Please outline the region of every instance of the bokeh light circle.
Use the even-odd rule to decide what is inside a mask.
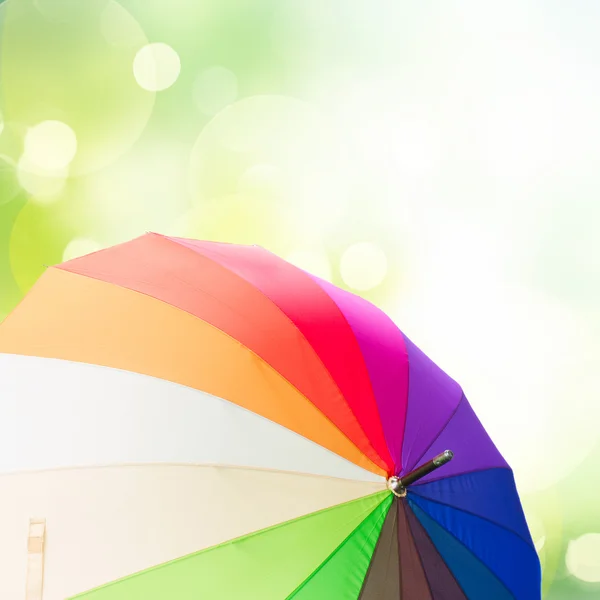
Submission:
[[[300,249],[294,251],[285,257],[287,261],[305,271],[327,281],[332,281],[332,271],[331,264],[326,254],[321,251]]]
[[[10,268],[21,294],[26,294],[48,267],[62,262],[64,250],[71,239],[88,236],[88,227],[93,226],[93,217],[85,219],[86,206],[80,202],[80,198],[70,194],[70,189],[66,188],[60,195],[60,201],[45,202],[36,197],[31,199],[22,206],[12,225],[9,243]]]
[[[521,492],[521,500],[527,522],[536,551],[539,557],[543,576],[543,597],[547,593],[558,574],[564,561],[563,541],[564,529],[564,504],[562,495],[565,489],[564,485],[559,484],[546,489],[542,492],[532,494],[525,492]]]
[[[367,291],[381,284],[385,278],[387,273],[388,265],[386,254],[378,245],[368,242],[360,242],[352,245],[345,250],[341,258],[340,267],[340,273],[345,284],[351,288],[358,291]]]
[[[82,3],[81,0],[33,0],[33,5],[45,19],[52,23],[70,23],[75,22],[91,10],[96,12],[100,11],[103,5],[107,4],[107,0],[86,0]]]
[[[536,551],[541,557],[547,542],[547,537],[545,527],[543,522],[537,514],[531,512],[527,512],[526,517],[527,522]]]
[[[67,167],[74,159],[77,149],[77,139],[74,131],[66,124],[60,121],[48,120],[40,123],[29,129],[26,134],[24,142],[24,156],[28,162],[42,169],[50,171],[57,170]]]
[[[19,161],[17,165],[17,178],[22,188],[31,196],[33,201],[43,203],[52,202],[58,197],[65,187],[68,172],[67,168],[48,170],[50,169],[44,169],[29,161],[28,157],[25,154]]]
[[[154,143],[148,140],[114,164],[104,169],[92,178],[82,178],[71,183],[73,194],[80,198],[85,198],[83,205],[88,214],[93,215],[94,226],[85,233],[93,239],[100,239],[108,245],[134,238],[148,231],[164,232],[165,227],[189,207],[189,199],[187,195],[187,163],[189,147],[179,144],[171,144],[168,140],[160,139]]]
[[[298,248],[322,244],[326,235],[338,227],[342,204],[347,201],[345,176],[340,175],[338,139],[330,127],[327,119],[315,105],[291,97],[272,95],[247,97],[225,107],[201,131],[192,150],[190,165],[190,190],[193,202],[206,215],[205,226],[197,231],[197,235],[217,237],[233,242],[248,238],[284,256]],[[243,236],[236,221],[239,210],[248,215]]]
[[[238,152],[270,154],[280,162],[301,158],[307,163],[310,159],[322,156],[326,149],[320,148],[318,142],[328,143],[326,121],[312,104],[291,97],[271,95],[261,95],[246,98],[228,106],[219,113],[211,122],[204,133],[214,135],[216,141],[225,148]]]
[[[179,76],[181,65],[179,56],[175,50],[170,46],[164,43],[151,43],[141,48],[136,55],[133,62],[133,71],[135,79],[142,89],[153,92],[165,90],[173,85]]]
[[[144,45],[147,41],[144,36],[139,24],[134,17],[119,4],[113,1],[105,2],[105,4],[99,18],[100,32],[107,43],[111,46],[139,50],[140,44]]]
[[[201,72],[197,77],[194,83],[193,92],[194,101],[202,113],[209,116],[213,116],[222,109],[236,100],[238,95],[238,81],[236,76],[233,72],[226,68],[221,66],[213,66]]]
[[[569,542],[565,560],[568,571],[576,578],[586,582],[595,583],[600,582],[600,533],[589,533]]]
[[[265,195],[277,195],[283,193],[285,183],[282,173],[276,166],[269,164],[259,164],[251,167],[244,172],[240,178],[238,188],[241,193]]]
[[[113,162],[128,150],[140,136],[147,123],[153,108],[155,95],[141,89],[132,75],[131,66],[137,50],[147,44],[148,40],[139,24],[127,10],[114,0],[95,0],[59,2],[48,0],[33,2],[6,2],[0,5],[2,25],[2,108],[6,122],[17,123],[29,129],[41,123],[58,121],[67,124],[76,135],[77,151],[69,167],[70,175],[79,176],[95,172]],[[46,156],[42,166],[54,158]],[[18,159],[17,153],[10,153],[14,160]]]
[[[0,155],[0,206],[4,205],[10,202],[18,196],[22,189],[18,179],[16,166],[13,160],[9,157],[4,155]]]

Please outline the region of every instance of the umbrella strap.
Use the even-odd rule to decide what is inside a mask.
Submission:
[[[42,600],[43,592],[44,549],[46,528],[46,523],[45,519],[30,519],[27,552],[27,564],[26,593],[25,600]]]

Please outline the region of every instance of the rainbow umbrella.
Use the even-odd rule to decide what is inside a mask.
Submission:
[[[375,306],[289,264],[263,249],[149,235],[48,269],[0,329],[0,598],[21,598],[26,585],[28,600],[57,600],[72,597],[93,600],[354,599],[379,600],[539,599],[540,568],[510,469],[482,427],[459,385],[435,365]]]

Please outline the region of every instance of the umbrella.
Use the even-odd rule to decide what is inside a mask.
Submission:
[[[456,600],[464,598],[533,600],[540,597],[540,568],[510,468],[485,431],[459,385],[429,359],[382,311],[363,299],[303,271],[261,248],[149,235],[49,268],[0,328],[0,531],[0,598],[19,597],[26,584],[30,600],[55,600],[74,597],[90,600],[183,600],[244,598],[265,600],[376,599]]]

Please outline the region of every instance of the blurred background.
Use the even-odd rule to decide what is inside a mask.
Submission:
[[[363,296],[383,308],[416,343],[460,383],[493,438],[514,469],[544,573],[544,596],[551,600],[600,598],[600,433],[600,233],[600,3],[595,1],[371,0],[8,0],[0,3],[0,321],[15,306],[47,266],[149,232],[261,245],[303,268]]]

